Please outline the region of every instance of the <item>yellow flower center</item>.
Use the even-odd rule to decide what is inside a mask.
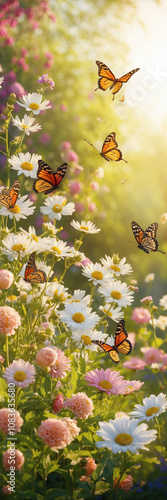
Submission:
[[[80,229],[87,231],[89,231],[89,228],[86,226],[82,226],[81,224]]]
[[[115,290],[114,289],[111,293],[111,297],[116,300],[122,299],[121,298],[122,296],[120,292]]]
[[[120,268],[116,265],[112,265],[110,266],[111,270],[112,270],[116,272],[120,272]]]
[[[91,341],[90,337],[86,335],[82,335],[81,338],[81,339],[85,345],[91,345]]]
[[[159,408],[157,407],[150,407],[150,408],[146,410],[146,413],[145,411],[146,416],[152,416],[152,415],[157,413],[159,410]]]
[[[91,276],[95,279],[98,280],[102,280],[103,278],[103,273],[99,271],[93,271]]]
[[[31,235],[32,239],[36,241],[37,243],[39,240],[39,239],[36,235],[32,233]]]
[[[22,124],[22,128],[24,129],[28,129],[30,127],[26,126],[28,125]]]
[[[108,390],[106,389],[111,389],[112,388],[112,384],[108,381],[107,380],[103,380],[99,382],[99,386],[102,387],[102,388]]]
[[[39,105],[36,103],[31,103],[29,106],[30,109],[35,110],[39,109]]]
[[[60,255],[61,255],[62,252],[61,251],[58,247],[54,246],[53,245],[52,250]]]
[[[52,209],[55,213],[59,213],[62,212],[62,206],[58,204],[56,206],[55,204],[52,208]]]
[[[25,251],[25,247],[21,244],[15,244],[12,246],[12,250],[18,252],[18,253],[22,251],[24,252]]]
[[[132,436],[126,433],[121,433],[117,435],[115,439],[115,442],[123,446],[125,446],[131,444],[133,440]]]
[[[55,290],[54,295],[54,299],[55,297],[56,301],[64,301],[65,300],[64,295],[64,293],[63,292],[59,294],[58,295],[58,290]]]
[[[26,375],[25,372],[21,371],[16,371],[14,375],[14,379],[18,382],[21,382],[25,380],[26,379]]]
[[[109,311],[109,310],[104,307],[103,310],[104,313],[111,317],[113,316],[113,313]]]
[[[17,296],[16,295],[12,295],[7,298],[9,301],[13,301],[17,300]]]
[[[16,204],[15,204],[13,208],[10,208],[10,211],[13,213],[20,213],[21,211],[20,207]]]
[[[24,170],[30,171],[34,168],[33,167],[32,163],[28,162],[24,161],[26,162],[24,162],[21,164],[21,168]]]
[[[74,314],[72,317],[73,321],[75,321],[77,323],[81,323],[85,321],[85,318],[83,314],[79,312],[75,313]]]

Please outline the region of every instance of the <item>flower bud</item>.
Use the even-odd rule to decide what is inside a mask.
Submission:
[[[14,277],[13,273],[12,273],[6,269],[0,269],[0,289],[7,289],[12,285],[14,278]]]

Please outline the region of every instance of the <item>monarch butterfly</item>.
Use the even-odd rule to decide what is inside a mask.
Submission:
[[[13,208],[16,203],[19,194],[20,188],[20,184],[18,180],[16,179],[15,179],[12,185],[9,189],[5,188],[3,188],[0,194],[0,204],[4,206],[9,210]]]
[[[42,283],[46,282],[47,278],[46,273],[43,271],[39,269],[37,269],[35,262],[35,252],[33,252],[30,256],[28,261],[26,265],[25,271],[25,275],[24,279],[26,282],[33,283]]]
[[[166,253],[158,249],[158,243],[156,239],[156,234],[158,227],[158,223],[156,222],[152,223],[145,231],[134,221],[133,220],[131,224],[133,233],[138,244],[138,247],[146,253],[149,254],[149,252],[154,252],[158,251],[164,254]]]
[[[113,100],[115,95],[120,89],[121,89],[122,85],[128,81],[132,75],[140,69],[140,68],[135,69],[129,72],[118,79],[116,79],[114,75],[108,67],[103,63],[99,61],[95,61],[98,67],[98,74],[100,77],[98,80],[98,86],[96,90],[100,89],[104,91],[108,89],[109,87],[110,91],[112,88]]]
[[[122,154],[120,150],[117,147],[118,145],[116,141],[116,134],[115,132],[111,132],[106,138],[103,143],[101,152],[100,152],[94,147],[92,143],[91,143],[85,139],[84,140],[89,144],[97,151],[98,151],[101,156],[107,161],[118,161],[122,160],[126,162],[127,164],[127,161],[122,158]]]
[[[101,347],[104,351],[108,353],[111,359],[116,363],[120,361],[119,357],[119,353],[125,354],[128,355],[131,353],[132,349],[132,345],[130,341],[126,339],[128,335],[125,329],[125,321],[121,320],[118,324],[115,334],[114,339],[114,345],[112,346],[101,341],[96,340],[92,340],[92,343],[94,343]]]
[[[54,173],[52,170],[46,162],[42,160],[39,160],[38,163],[37,179],[34,182],[33,186],[33,190],[38,193],[42,193],[46,194],[50,193],[59,188],[59,186],[66,173],[68,165],[69,164],[65,163],[58,167],[56,171]]]

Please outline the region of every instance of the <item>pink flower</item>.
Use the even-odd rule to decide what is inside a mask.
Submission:
[[[117,489],[117,488],[122,490],[126,493],[133,487],[133,477],[131,475],[127,475],[126,479],[122,481],[118,482],[120,476],[116,476],[118,477],[114,480],[113,487]],[[119,484],[116,488],[117,483]]]
[[[90,202],[88,205],[88,209],[90,213],[92,213],[96,211],[97,209],[96,203],[94,202]]]
[[[149,306],[152,302],[153,301],[152,296],[147,296],[142,299],[140,299],[140,302],[145,304],[145,305]]]
[[[4,493],[4,495],[9,496],[11,493],[12,492],[11,489],[10,485],[3,485],[2,489],[2,493]]]
[[[84,169],[81,165],[75,164],[72,169],[72,173],[76,176],[81,174],[81,173]]]
[[[93,403],[91,399],[83,392],[79,392],[71,398],[67,398],[64,403],[64,407],[70,408],[79,418],[83,419],[87,419],[89,415],[92,415],[93,407]]]
[[[12,285],[14,278],[14,277],[13,273],[12,273],[6,269],[0,269],[0,289],[7,289]]]
[[[40,136],[39,140],[41,144],[42,143],[44,145],[48,145],[50,143],[51,139],[50,135],[48,133],[44,133]]]
[[[9,306],[0,306],[0,332],[8,336],[13,335],[15,335],[16,332],[15,331],[16,328],[21,325],[21,319],[19,313],[13,308]]]
[[[82,188],[81,184],[77,181],[72,181],[74,182],[71,182],[69,186],[69,190],[71,195],[79,194]]]
[[[123,363],[123,367],[128,368],[126,369],[139,370],[143,370],[145,368],[146,364],[146,362],[142,359],[138,357],[132,357],[130,360],[126,361]]]
[[[89,386],[90,385],[96,387],[99,391],[103,391],[107,393],[109,395],[113,394],[117,395],[119,394],[123,394],[127,386],[127,381],[121,376],[119,376],[120,372],[115,371],[110,369],[110,368],[105,369],[107,370],[101,369],[97,369],[90,371],[85,375],[85,379]]]
[[[13,93],[17,94],[16,95],[16,97],[20,97],[26,93],[22,85],[18,82],[14,82],[11,86],[10,88],[10,92]]]
[[[151,318],[151,314],[150,313],[146,308],[141,307],[139,308],[135,308],[132,313],[131,319],[137,323],[138,324],[148,323]]]
[[[69,358],[65,356],[62,350],[57,348],[53,351],[57,353],[57,359],[55,364],[51,367],[51,374],[52,378],[64,378],[66,375],[66,371],[70,371],[70,365],[71,363]]]
[[[61,420],[66,423],[68,429],[71,435],[71,441],[79,434],[80,430],[80,429],[77,425],[77,424],[76,420],[72,419],[68,417],[63,417]]]
[[[96,470],[97,466],[96,462],[95,461],[92,457],[86,457],[86,459],[87,463],[85,467],[86,469],[86,475],[90,477],[91,476],[93,471]]]
[[[58,414],[61,409],[62,409],[64,401],[64,398],[62,393],[61,393],[59,394],[58,394],[54,400],[53,405],[53,411],[56,415],[57,412]]]
[[[130,394],[137,390],[139,390],[144,383],[144,382],[133,380],[131,381],[127,381],[127,386],[126,388],[123,392],[124,395]],[[128,337],[129,339],[129,334]]]
[[[162,371],[165,371],[167,367],[167,354],[164,354],[162,357],[161,361],[163,364],[161,368]]]
[[[80,202],[76,202],[75,205],[75,210],[78,212],[82,212],[86,209],[85,208],[84,204]]]
[[[5,361],[5,357],[4,359],[2,355],[0,355],[0,363],[3,363]]]
[[[0,431],[4,432],[4,433],[8,434],[9,430],[9,427],[10,419],[12,420],[14,419],[14,430],[12,426],[12,431],[15,433],[20,432],[20,427],[22,426],[23,422],[23,420],[18,411],[16,410],[13,412],[11,412],[9,408],[3,408],[1,409],[0,410]],[[9,421],[8,419],[9,417]],[[14,414],[14,417],[13,416]]]
[[[99,183],[97,181],[93,181],[92,180],[91,185],[92,190],[97,191],[99,190]]]
[[[45,347],[41,349],[40,350],[36,355],[36,363],[43,368],[49,367],[55,365],[58,356],[56,351],[49,347]]]
[[[38,83],[42,84],[43,83],[49,86],[50,86],[50,87],[52,91],[55,85],[54,81],[50,78],[49,79],[48,74],[44,74],[38,79]]]
[[[13,458],[15,462],[14,464],[15,470],[21,470],[22,466],[23,465],[25,460],[24,457],[23,453],[19,450],[11,447],[9,448],[8,448],[6,452],[3,453],[3,466],[6,471],[10,470],[11,465],[11,461]]]
[[[60,107],[61,111],[66,112],[68,111],[67,105],[66,107],[64,104],[61,104]]]
[[[29,385],[35,381],[35,370],[34,366],[29,363],[28,361],[26,362],[22,359],[18,359],[20,360],[14,360],[6,369],[3,375],[2,375],[6,380],[8,384],[10,383],[14,384],[19,387],[22,388],[28,387]]]
[[[135,344],[135,338],[136,334],[134,332],[130,332],[130,334],[128,331],[128,338],[132,345],[132,348],[134,348]]]
[[[66,156],[67,162],[73,162],[78,163],[78,156],[75,151],[71,150],[67,150]]]
[[[62,141],[61,148],[64,152],[65,151],[71,148],[71,143],[68,141],[64,141],[63,143]]]
[[[72,441],[72,437],[70,431],[67,426],[66,422],[64,422],[61,420],[54,419],[50,418],[46,419],[47,420],[42,421],[40,427],[39,427],[37,432],[38,436],[42,438],[45,443],[46,444],[51,448],[55,450],[61,449],[67,446]]]
[[[144,353],[144,359],[147,364],[150,365],[153,363],[158,363],[162,361],[163,355],[163,351],[158,349],[159,348],[151,347],[145,347],[147,348],[142,347],[140,351]]]

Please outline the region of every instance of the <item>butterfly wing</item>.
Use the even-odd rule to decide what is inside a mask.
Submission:
[[[0,196],[0,204],[4,206],[9,210],[9,209],[13,208],[16,203],[19,194],[20,188],[20,184],[18,180],[16,179],[15,179],[10,189],[5,188],[1,191]]]
[[[149,254],[149,252],[156,252],[158,249],[158,243],[156,239],[156,234],[158,226],[156,222],[152,224],[144,231],[143,230],[136,222],[132,221],[131,226],[132,224],[132,230],[137,242],[138,242],[138,247],[144,251],[145,253]]]
[[[111,132],[106,138],[102,146],[101,156],[107,161],[118,161],[122,159],[122,154],[120,150],[118,149],[117,148],[118,145],[115,138],[116,137],[116,133],[115,132]]]
[[[118,79],[118,82],[125,83],[131,78],[131,76],[139,70],[141,69],[139,68],[135,68],[137,69],[132,70]]]
[[[145,230],[144,235],[154,239],[156,238],[156,235],[158,227],[158,223],[154,222],[156,223],[153,223]]]
[[[132,346],[131,342],[127,339],[128,335],[125,329],[125,321],[123,320],[121,320],[118,324],[115,334],[114,340],[115,342],[115,347],[117,351],[117,352],[128,355],[132,350]]]
[[[114,87],[116,80],[114,75],[107,66],[103,63],[99,61],[96,61],[96,63],[98,67],[98,74],[100,77],[98,80],[98,87],[96,90],[99,88],[104,91],[108,89],[108,88],[112,89]]]
[[[44,271],[37,269],[35,262],[35,252],[33,252],[30,256],[28,261],[26,265],[25,274],[24,280],[30,283],[42,283],[46,282],[47,278],[46,274]]]
[[[135,238],[139,246],[141,246],[142,241],[144,233],[143,229],[139,226],[139,224],[134,221],[132,221],[131,224],[132,230]]]
[[[119,355],[117,351],[116,352],[115,347],[105,343],[106,342],[96,340],[92,340],[91,342],[98,345],[100,347],[107,353],[108,353],[111,359],[116,363],[120,362],[119,361]]]
[[[33,187],[34,191],[38,193],[42,193],[47,194],[52,192],[57,189],[65,174],[66,173],[68,164],[66,163],[62,164],[54,173],[47,163],[42,160],[39,160],[38,163],[37,179],[35,181]]]

